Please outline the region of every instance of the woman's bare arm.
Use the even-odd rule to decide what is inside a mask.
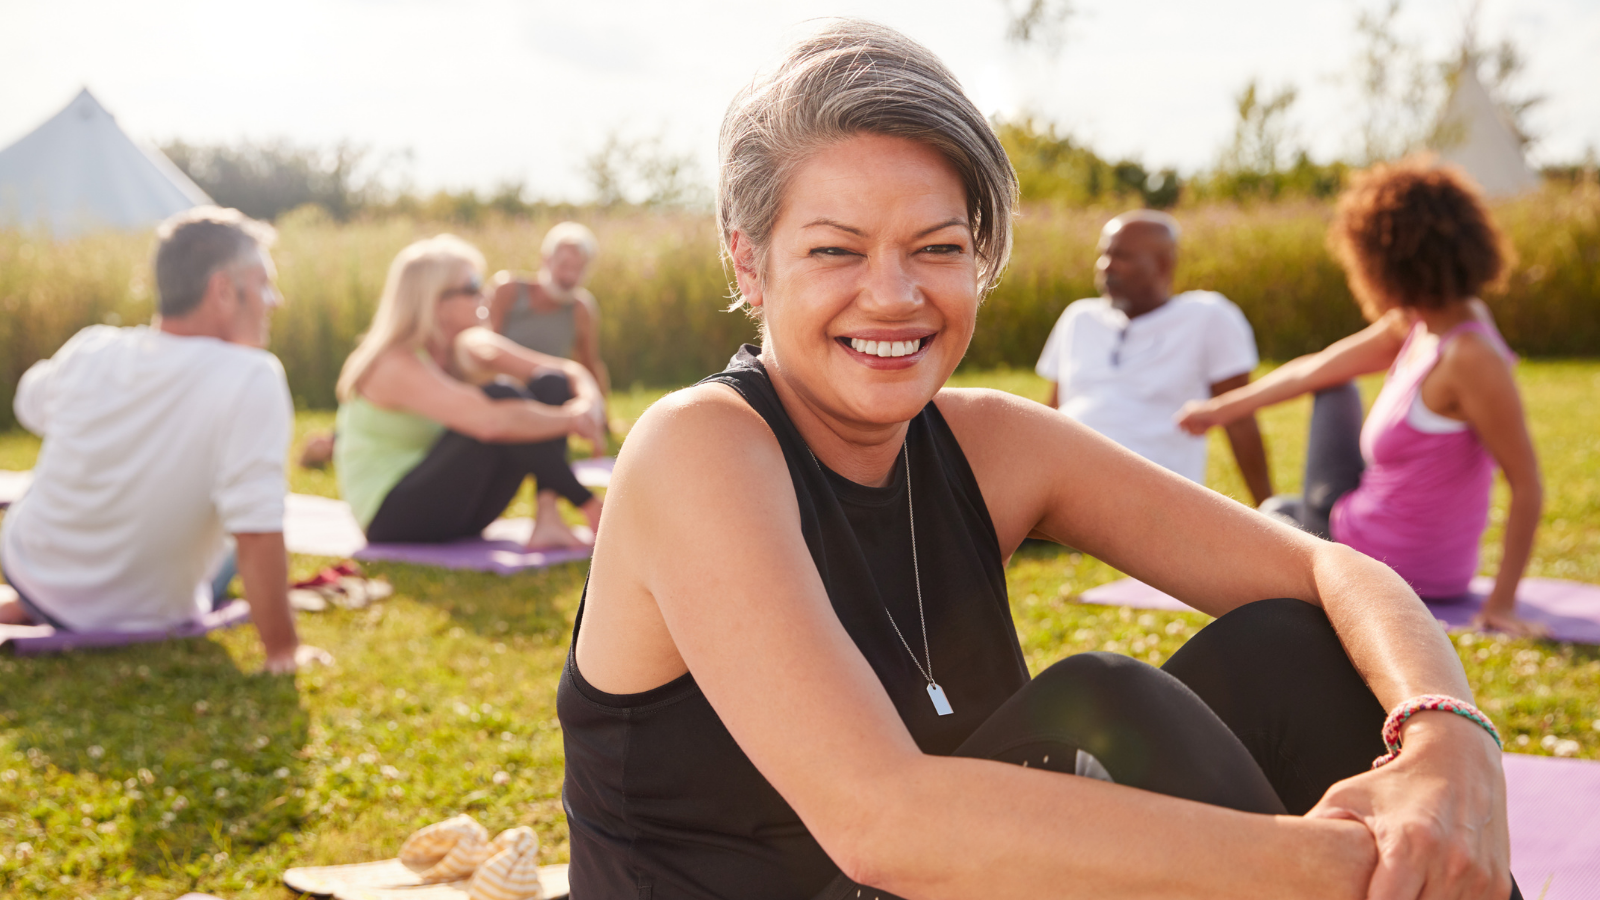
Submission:
[[[484,381],[503,375],[523,383],[544,371],[559,371],[566,376],[575,397],[589,407],[594,424],[592,429],[585,427],[581,435],[595,444],[597,454],[604,450],[604,440],[607,432],[603,391],[588,369],[576,361],[553,356],[529,349],[485,328],[469,328],[457,336],[454,345],[453,361],[471,381]]]
[[[1529,559],[1542,509],[1543,489],[1538,458],[1527,428],[1526,418],[1512,372],[1496,347],[1470,333],[1448,343],[1429,381],[1439,379],[1447,394],[1449,408],[1467,422],[1504,472],[1512,496],[1504,533],[1502,558],[1494,587],[1481,614],[1488,626],[1520,633],[1539,633],[1536,627],[1515,617],[1515,592]]]
[[[1354,664],[1385,709],[1420,694],[1447,694],[1471,701],[1470,685],[1446,635],[1410,588],[1389,568],[1349,548],[1315,539],[1145,461],[1066,418],[1024,400],[993,391],[946,391],[938,402],[972,464],[1006,553],[1032,532],[1072,545],[1215,616],[1257,599],[1291,596],[1323,607]],[[1510,892],[1503,775],[1497,747],[1481,728],[1447,713],[1426,713],[1406,727],[1407,750],[1395,764],[1341,783],[1323,814],[1339,808],[1369,824],[1382,854],[1373,897],[1405,897],[1406,877],[1425,874],[1430,888],[1421,897],[1463,896],[1502,899]]]
[[[847,874],[859,881],[908,897],[1361,897],[1376,857],[1370,835],[1353,823],[1246,814],[1105,783],[981,760],[926,756],[918,750],[876,676],[835,615],[800,531],[799,513],[781,449],[763,421],[729,390],[703,385],[663,399],[638,422],[621,454],[607,499],[607,527],[600,533],[576,659],[587,680],[607,692],[637,692],[689,671],[733,737]]]
[[[451,376],[432,363],[398,347],[379,357],[357,389],[367,401],[384,408],[413,412],[439,422],[447,428],[486,442],[508,443],[540,441],[571,433],[590,438],[596,428],[593,404],[581,398],[559,407],[527,400],[490,398],[477,388]]]
[[[1191,401],[1180,411],[1177,420],[1180,427],[1192,434],[1202,434],[1211,427],[1227,425],[1257,410],[1298,396],[1344,383],[1360,375],[1383,371],[1392,364],[1404,341],[1404,318],[1396,310],[1364,329],[1339,341],[1316,353],[1294,359],[1246,386],[1203,401]]]

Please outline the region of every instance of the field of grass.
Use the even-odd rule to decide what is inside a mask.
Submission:
[[[719,258],[713,218],[703,214],[642,209],[585,210],[575,213],[595,230],[602,248],[589,283],[601,304],[601,347],[617,386],[685,384],[725,363],[729,349],[755,332],[744,315],[724,313],[729,281]],[[338,369],[371,319],[391,259],[408,242],[446,230],[457,233],[483,250],[490,269],[526,270],[537,265],[537,246],[554,218],[427,221],[398,216],[338,224],[308,208],[280,218],[274,255],[285,306],[274,315],[272,350],[282,359],[298,409],[331,409]],[[1324,346],[1362,325],[1340,269],[1326,250],[1324,236],[1333,209],[1329,203],[1290,202],[1250,206],[1210,205],[1177,209],[1184,231],[1176,288],[1218,290],[1237,303],[1251,321],[1262,356],[1282,360]],[[0,430],[11,426],[11,397],[16,381],[33,361],[50,355],[78,329],[99,322],[130,324],[148,321],[153,305],[149,234],[98,234],[63,243],[0,228]],[[1495,212],[1518,256],[1503,291],[1489,296],[1502,330],[1516,351],[1532,356],[1578,356],[1600,349],[1600,187],[1550,188],[1541,194],[1496,206]],[[1018,216],[1011,262],[999,286],[984,304],[964,366],[983,372],[1001,365],[1031,368],[1063,307],[1093,293],[1096,244],[1102,223],[1117,211],[1035,204]]]
[[[163,899],[197,888],[231,898],[283,898],[277,876],[288,866],[358,861],[392,855],[409,830],[459,812],[470,812],[492,830],[528,823],[539,833],[545,862],[566,859],[566,830],[559,799],[563,759],[553,696],[586,568],[577,564],[508,577],[387,564],[369,567],[395,584],[395,597],[367,609],[300,616],[302,639],[333,651],[338,664],[289,678],[259,676],[260,646],[249,626],[183,642],[45,659],[0,657],[0,897]],[[1592,403],[1600,384],[1598,363],[1529,362],[1519,372],[1548,483],[1548,503],[1531,573],[1600,582],[1600,436],[1593,428]],[[1519,752],[1547,753],[1572,740],[1580,757],[1600,759],[1600,648],[1458,633],[1454,638],[1480,700]],[[1204,615],[1139,611],[1075,603],[1074,596],[1118,574],[1094,559],[1052,548],[1022,550],[1007,573],[1012,605],[1024,651],[1033,670],[1071,652],[1102,649],[1160,662],[1207,621]],[[1279,490],[1297,488],[1308,406],[1292,403],[1268,412],[1262,419]],[[959,374],[958,384],[993,386],[1040,399],[1046,386],[1031,373],[1004,369]],[[28,468],[37,454],[38,441],[21,432],[0,432],[0,468]],[[1213,443],[1210,484],[1235,497],[1246,496],[1222,441]],[[663,391],[634,390],[615,397],[613,414],[633,419]],[[334,495],[329,473],[294,470],[294,491]],[[299,432],[330,425],[330,414],[311,412],[298,417]],[[296,555],[291,563],[298,578],[330,560]],[[1498,531],[1490,530],[1485,565],[1493,566]],[[1506,497],[1498,491],[1494,515],[1503,519]]]

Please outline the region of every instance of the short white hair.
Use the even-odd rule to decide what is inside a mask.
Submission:
[[[587,260],[593,261],[598,252],[598,242],[592,231],[582,224],[572,221],[564,221],[552,227],[544,237],[541,248],[542,257],[549,258],[562,246],[569,245],[578,247]]]
[[[1177,243],[1181,234],[1181,226],[1173,216],[1162,211],[1147,209],[1138,209],[1122,213],[1107,222],[1102,231],[1102,237],[1108,238],[1119,231],[1128,224],[1136,222],[1157,225],[1164,229],[1173,243]]]

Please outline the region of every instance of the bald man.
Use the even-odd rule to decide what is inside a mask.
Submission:
[[[1239,308],[1215,291],[1192,291],[1171,295],[1180,228],[1171,215],[1140,209],[1120,215],[1103,227],[1095,279],[1104,296],[1076,301],[1067,307],[1050,334],[1036,370],[1051,383],[1050,405],[1140,455],[1198,483],[1205,484],[1206,440],[1179,430],[1173,418],[1187,401],[1214,396],[1244,385],[1258,361],[1252,330]],[[1246,417],[1225,428],[1236,460],[1256,505],[1272,495],[1264,444],[1254,417]]]

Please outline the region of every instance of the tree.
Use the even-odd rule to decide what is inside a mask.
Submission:
[[[1053,55],[1059,51],[1065,40],[1065,25],[1075,11],[1070,0],[1001,0],[1006,7],[1008,20],[1006,36],[1011,43],[1020,46],[1036,46]]]
[[[1287,165],[1296,152],[1290,145],[1294,138],[1294,129],[1287,116],[1298,95],[1297,89],[1287,85],[1269,98],[1253,78],[1234,100],[1238,116],[1231,145],[1224,151],[1219,168],[1225,171],[1271,174]]]
[[[200,144],[172,141],[161,148],[165,155],[220,205],[236,208],[254,218],[269,220],[298,207],[313,203],[337,219],[347,219],[381,198],[383,191],[380,175],[387,161],[375,159],[368,148],[343,142],[331,147],[302,146],[283,140],[264,143]]]
[[[1358,138],[1360,162],[1366,164],[1399,157],[1421,147],[1429,136],[1443,95],[1437,66],[1429,66],[1418,47],[1399,33],[1397,23],[1403,0],[1388,0],[1378,11],[1358,9],[1356,27],[1360,48],[1354,65],[1356,85],[1361,96],[1360,119]]]
[[[595,204],[606,207],[635,203],[648,206],[665,207],[701,206],[708,202],[709,194],[692,154],[674,152],[667,149],[661,136],[630,141],[614,130],[606,138],[601,147],[587,157],[581,168],[592,189]]]

